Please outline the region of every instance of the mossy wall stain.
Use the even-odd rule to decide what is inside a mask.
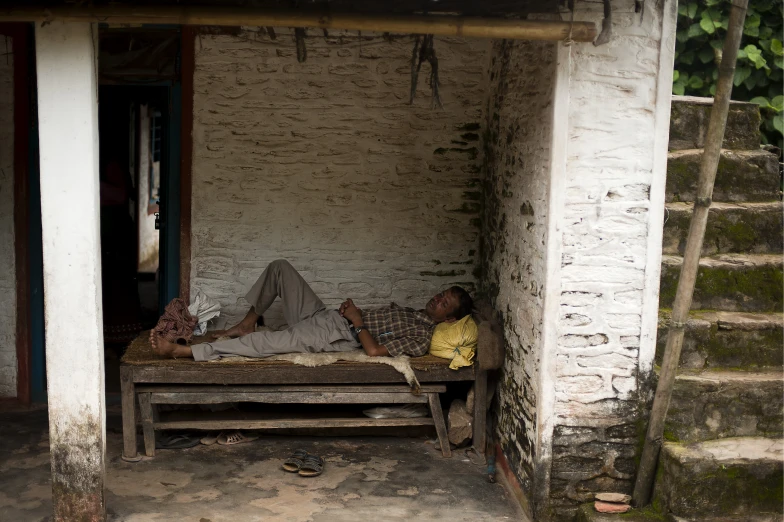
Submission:
[[[553,44],[544,42],[494,41],[489,73],[490,91],[486,112],[487,123],[481,134],[486,176],[483,185],[482,231],[479,255],[482,267],[481,288],[499,314],[506,346],[506,360],[500,379],[496,428],[498,439],[511,468],[531,503],[535,480],[542,480],[545,475],[536,470],[536,436],[539,362],[541,345],[542,311],[545,268],[545,240],[549,178],[549,151],[551,132],[552,87],[555,70]],[[534,506],[535,511],[547,508],[541,503]]]
[[[105,480],[104,447],[103,440],[104,428],[101,422],[88,411],[83,411],[79,415],[60,418],[63,413],[51,409],[50,414],[51,422],[59,426],[52,434],[50,448],[52,467],[52,488],[54,511],[54,520],[65,522],[96,522],[105,520],[104,478]]]

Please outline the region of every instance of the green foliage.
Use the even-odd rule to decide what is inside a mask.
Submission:
[[[782,20],[784,13],[781,0],[750,0],[736,66],[732,99],[753,102],[759,104],[762,115],[762,134],[764,142],[774,144],[782,149],[782,135],[784,131],[784,108],[783,83],[784,55],[782,29]],[[714,96],[719,64],[721,59],[723,42],[727,31],[730,6],[730,0],[681,0],[679,5],[676,39],[675,68],[673,80],[673,93],[677,95]]]

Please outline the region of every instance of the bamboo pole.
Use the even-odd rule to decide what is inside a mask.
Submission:
[[[713,105],[708,126],[692,217],[674,303],[660,375],[655,395],[633,494],[635,507],[643,507],[649,503],[664,430],[664,424],[671,397],[680,357],[686,323],[691,306],[718,163],[725,130],[737,56],[742,35],[748,0],[732,0],[727,33],[724,43]]]
[[[592,22],[571,22],[470,17],[442,15],[393,15],[338,13],[315,13],[258,9],[259,8],[167,6],[135,7],[111,6],[54,7],[49,9],[32,7],[0,8],[0,22],[44,22],[57,20],[67,22],[84,22],[118,24],[163,24],[186,25],[304,27],[413,34],[427,34],[498,39],[549,40],[554,41],[570,39],[579,42],[592,42],[598,31]]]

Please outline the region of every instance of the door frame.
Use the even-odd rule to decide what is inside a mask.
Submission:
[[[14,249],[16,308],[15,344],[17,362],[16,397],[11,399],[27,406],[31,401],[32,348],[31,305],[30,233],[30,183],[29,176],[30,164],[29,159],[31,135],[30,117],[31,113],[30,94],[30,48],[32,41],[32,26],[28,23],[0,23],[0,34],[11,40],[11,53],[13,57],[13,90],[14,100],[13,107],[14,143],[13,147]]]
[[[42,279],[42,265],[34,268],[34,231],[31,222],[34,207],[31,201],[31,177],[37,174],[37,150],[35,146],[37,125],[31,123],[35,114],[34,99],[34,60],[32,23],[0,23],[0,34],[11,38],[12,52],[14,59],[14,242],[17,312],[16,322],[17,396],[8,400],[25,405],[46,400],[44,356],[45,358],[45,327],[42,316],[37,322],[34,308],[37,302],[43,312],[43,288],[34,291],[35,270],[40,270],[38,277]],[[170,299],[178,296],[188,300],[190,292],[191,248],[191,229],[193,96],[195,60],[195,38],[199,29],[195,26],[180,26],[180,81],[173,84],[170,90],[170,112],[172,116],[169,127],[169,187],[172,194],[179,197],[171,198],[168,215],[171,224],[180,230],[173,230],[168,239],[170,251],[166,289],[161,288],[161,294]],[[40,241],[40,229],[37,236]]]
[[[195,53],[195,40],[198,34],[198,26],[183,25],[181,29],[180,59],[181,69],[180,79],[181,93],[181,119],[179,132],[180,146],[179,192],[180,196],[179,224],[179,296],[189,303],[190,293],[191,260],[192,178],[194,89]]]

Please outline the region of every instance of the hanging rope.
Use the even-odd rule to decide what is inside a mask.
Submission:
[[[571,13],[570,20],[569,33],[567,37],[564,41],[564,46],[570,46],[574,44],[574,40],[572,38],[573,27],[574,23],[575,6],[573,1],[571,4]]]
[[[608,43],[612,37],[612,12],[610,0],[604,0],[604,17],[602,23],[602,30],[596,39],[593,43],[594,47]]]
[[[297,61],[300,63],[304,63],[307,58],[307,50],[305,42],[306,33],[304,28],[295,28],[295,34],[297,54]]]
[[[411,84],[410,99],[409,103],[413,104],[415,98],[419,73],[423,62],[426,61],[430,64],[431,69],[429,81],[432,94],[431,103],[431,108],[444,108],[439,93],[438,61],[433,44],[433,34],[426,35],[417,35],[412,53],[411,62]]]

